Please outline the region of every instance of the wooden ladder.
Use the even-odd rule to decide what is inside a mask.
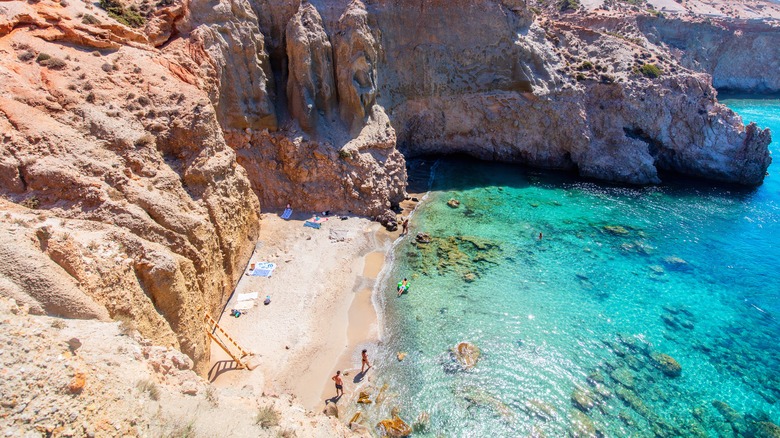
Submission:
[[[207,312],[204,312],[204,320],[206,323],[206,331],[209,337],[221,347],[236,363],[238,369],[248,368],[247,362],[249,361],[254,354],[246,350],[237,343]],[[230,346],[234,346],[238,353],[234,353]],[[215,330],[220,336],[214,334]]]

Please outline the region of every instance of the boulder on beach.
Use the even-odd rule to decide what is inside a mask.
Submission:
[[[377,425],[377,428],[383,431],[384,435],[390,437],[405,437],[411,435],[412,431],[412,428],[396,415],[393,415],[392,419],[381,420]]]
[[[468,342],[461,342],[454,348],[452,352],[456,361],[466,370],[473,368],[476,364],[480,356],[480,351],[478,347]]]
[[[653,353],[651,357],[655,366],[661,370],[664,374],[670,377],[677,377],[681,375],[681,367],[679,363],[673,358],[667,354],[659,353]]]

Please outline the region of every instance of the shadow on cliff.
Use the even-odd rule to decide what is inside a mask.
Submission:
[[[751,198],[761,191],[760,187],[748,187],[736,184],[705,180],[669,172],[659,171],[662,184],[641,186],[621,183],[612,183],[580,176],[574,171],[567,171],[531,168],[520,164],[509,164],[484,161],[462,155],[450,156],[427,156],[411,158],[407,162],[408,186],[406,190],[410,193],[423,193],[429,190],[446,191],[455,191],[489,187],[522,188],[540,186],[552,189],[573,189],[585,185],[608,191],[616,190],[625,193],[633,192],[638,197],[650,191],[661,191],[667,195],[678,197],[693,196],[704,196],[741,201]]]

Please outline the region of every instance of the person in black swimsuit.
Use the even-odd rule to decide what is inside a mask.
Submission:
[[[343,382],[340,373],[340,371],[337,371],[335,375],[331,379],[335,382],[336,392],[337,392],[336,397],[340,397],[343,393]]]

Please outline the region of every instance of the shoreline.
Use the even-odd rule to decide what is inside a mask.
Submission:
[[[402,238],[401,229],[391,232],[367,218],[353,217],[341,221],[337,216],[329,216],[319,229],[304,227],[304,221],[312,217],[308,212],[296,213],[288,220],[282,220],[277,212],[261,214],[259,235],[249,265],[265,262],[275,263],[276,267],[269,278],[247,275],[248,267],[236,286],[221,315],[213,315],[224,329],[244,348],[256,354],[253,360],[258,366],[255,370],[236,370],[231,359],[215,342],[211,343],[211,365],[207,378],[216,386],[237,390],[250,386],[258,393],[268,395],[291,394],[307,411],[322,412],[336,392],[330,377],[339,369],[345,374],[345,393],[339,404],[345,407],[359,389],[373,380],[374,374],[369,372],[362,380],[357,375],[361,363],[360,350],[367,348],[371,364],[381,341],[380,301],[376,297],[378,282],[392,261],[388,256]],[[430,167],[417,170],[417,184],[407,200],[401,202],[399,217],[410,217],[425,196],[419,179],[429,180]],[[257,296],[252,307],[237,319],[230,315],[240,295],[255,292]],[[269,294],[272,304],[264,306],[262,301]]]
[[[254,353],[258,368],[251,371],[235,369],[229,356],[215,343],[211,343],[210,371],[207,377],[217,387],[243,388],[247,385],[266,395],[291,394],[309,411],[321,412],[334,394],[331,378],[336,369],[353,370],[360,364],[360,349],[365,348],[373,349],[377,345],[379,332],[377,312],[373,302],[373,292],[379,275],[385,266],[386,256],[401,231],[387,232],[381,225],[366,218],[351,217],[343,222],[332,216],[318,229],[305,228],[302,223],[311,216],[304,213],[285,221],[275,213],[263,213],[261,221],[261,231],[249,264],[271,262],[277,265],[270,278],[247,275],[246,270],[221,314],[216,316],[220,325],[244,348]],[[252,308],[239,318],[231,317],[230,312],[237,305],[239,295],[258,292]],[[345,383],[345,402],[356,388],[350,374]],[[262,302],[266,295],[271,295],[271,304],[265,307]]]

